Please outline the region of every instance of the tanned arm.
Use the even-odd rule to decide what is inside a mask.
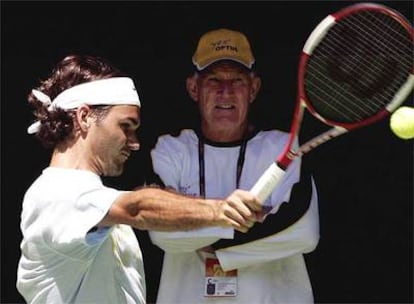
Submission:
[[[261,206],[256,197],[246,191],[239,190],[234,191],[230,196],[225,199],[204,199],[187,196],[171,191],[154,188],[143,188],[138,190],[122,194],[114,203],[99,226],[106,226],[120,223],[130,225],[135,228],[143,230],[174,231],[180,231],[212,226],[231,227],[242,232],[246,232],[253,225],[256,220],[256,212],[260,210]]]

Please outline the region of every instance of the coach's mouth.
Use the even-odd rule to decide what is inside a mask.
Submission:
[[[235,107],[234,105],[228,104],[220,104],[215,106],[216,109],[227,110],[234,109]]]

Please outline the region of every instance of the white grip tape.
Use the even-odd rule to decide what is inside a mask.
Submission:
[[[258,197],[262,204],[268,197],[279,183],[285,173],[285,170],[281,169],[276,163],[272,163],[268,168],[262,175],[255,184],[250,191],[253,194]]]

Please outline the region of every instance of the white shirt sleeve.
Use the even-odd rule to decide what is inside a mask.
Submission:
[[[45,225],[44,236],[45,243],[59,252],[64,253],[70,250],[70,255],[83,258],[82,246],[78,247],[72,245],[77,243],[89,246],[97,245],[107,237],[109,229],[99,229],[92,233],[88,237],[88,232],[105,216],[112,204],[122,192],[106,187],[96,189],[82,193],[78,197],[75,205],[69,206],[58,206],[53,209],[49,215],[49,221],[53,221],[53,224]],[[77,247],[78,253],[72,250]]]
[[[306,253],[314,250],[317,245],[319,238],[319,217],[317,200],[317,193],[312,179],[312,196],[310,206],[306,213],[294,224],[282,231],[268,237],[240,245],[217,250],[216,254],[224,271],[240,268],[277,259],[280,259],[300,253]]]

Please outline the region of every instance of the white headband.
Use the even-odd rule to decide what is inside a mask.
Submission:
[[[46,106],[48,107],[48,111],[52,111],[57,108],[60,108],[64,110],[74,109],[83,104],[94,105],[135,105],[139,107],[141,106],[138,94],[131,78],[125,77],[113,77],[115,78],[102,79],[80,84],[72,87],[62,92],[52,101],[49,96],[37,90],[32,90],[33,95]],[[28,128],[27,132],[30,134],[37,133],[39,130],[41,125],[40,121],[37,121]]]

